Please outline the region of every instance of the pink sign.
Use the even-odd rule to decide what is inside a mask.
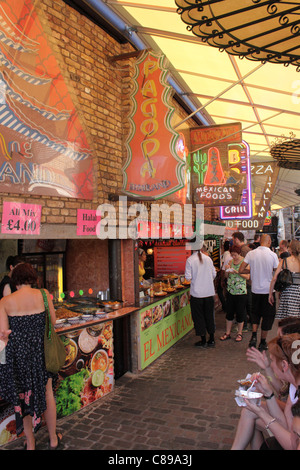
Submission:
[[[101,220],[101,216],[97,216],[96,214],[96,210],[81,209],[77,209],[77,235],[80,236],[85,236],[96,235],[96,229],[97,225]]]
[[[1,232],[7,234],[30,235],[39,235],[40,233],[41,209],[41,205],[28,204],[16,202],[3,202],[2,228]]]

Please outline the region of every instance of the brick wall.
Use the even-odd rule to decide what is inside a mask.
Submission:
[[[110,194],[119,194],[123,183],[122,168],[126,159],[124,145],[128,132],[129,95],[131,87],[132,58],[126,61],[110,62],[110,57],[133,51],[129,44],[121,45],[99,27],[60,0],[43,0],[41,7],[41,17],[46,18],[49,35],[48,40],[57,59],[73,100],[77,106],[82,126],[85,130],[93,153],[94,170],[96,175],[96,185],[94,199],[90,201],[60,197],[25,195],[0,193],[0,217],[3,201],[17,201],[27,203],[38,204],[42,205],[42,216],[41,223],[44,228],[42,235],[55,238],[59,236],[54,228],[51,234],[49,227],[58,225],[71,227],[67,233],[60,233],[60,237],[69,238],[76,235],[76,219],[77,209],[82,208],[96,209],[98,205],[107,202]],[[177,122],[186,117],[185,113],[175,102]],[[211,219],[211,210],[207,209],[205,218]],[[195,127],[195,122],[191,120],[185,125]]]
[[[46,0],[41,4],[51,32],[48,38],[49,42],[61,68],[62,73],[80,114],[81,124],[86,131],[94,156],[94,167],[97,180],[94,200],[90,201],[59,197],[20,195],[16,193],[0,193],[0,212],[4,201],[15,201],[38,204],[42,204],[42,224],[76,224],[76,214],[78,208],[97,208],[98,204],[106,201],[110,192],[114,191],[122,185],[121,169],[123,164],[122,145],[122,78],[120,69],[111,65],[107,58],[113,55],[118,55],[129,50],[129,45],[121,45],[92,22],[59,0]]]

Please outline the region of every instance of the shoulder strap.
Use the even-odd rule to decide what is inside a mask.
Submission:
[[[48,318],[48,339],[51,339],[51,328],[52,326],[51,321],[49,308],[48,301],[46,293],[43,289],[40,289],[40,291],[42,294],[44,302],[46,314]]]

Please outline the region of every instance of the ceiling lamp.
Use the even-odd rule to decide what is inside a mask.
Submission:
[[[294,139],[290,140],[287,140],[278,144],[273,146],[270,151],[271,155],[277,162],[279,167],[286,168],[296,170],[300,170],[300,139]]]
[[[230,54],[239,56],[241,58],[245,57],[251,60],[276,63],[282,63],[286,65],[293,64],[300,70],[300,1],[250,0],[175,0],[178,7],[177,11],[181,16],[182,20],[188,25],[187,29],[191,31],[205,42]]]

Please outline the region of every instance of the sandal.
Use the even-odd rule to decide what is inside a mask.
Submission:
[[[224,335],[220,337],[221,342],[222,341],[225,341],[229,339],[231,339],[231,335],[226,333],[224,333]]]
[[[242,334],[237,334],[236,338],[235,339],[236,342],[240,342],[244,339],[243,338]]]
[[[48,444],[48,449],[51,450],[59,450],[61,448],[61,444],[62,438],[61,434],[57,434],[57,445],[54,447],[53,448],[50,444],[50,440]]]

